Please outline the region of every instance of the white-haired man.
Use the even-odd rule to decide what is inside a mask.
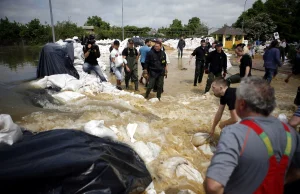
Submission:
[[[240,123],[228,126],[223,129],[218,145],[217,150],[207,171],[204,187],[207,194],[221,194],[225,193],[236,194],[251,194],[255,193],[260,194],[284,194],[285,175],[292,163],[296,169],[300,167],[300,138],[294,129],[285,124],[280,122],[277,118],[270,116],[276,105],[274,89],[264,80],[258,77],[245,77],[241,82],[239,88],[237,88],[235,109],[238,115],[242,120]]]

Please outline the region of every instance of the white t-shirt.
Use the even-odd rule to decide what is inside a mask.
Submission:
[[[120,67],[123,63],[123,58],[122,53],[118,50],[117,50],[114,48],[111,53],[110,56],[111,54],[111,59],[113,59],[114,57],[115,61],[116,62],[112,62],[112,65],[116,67]]]

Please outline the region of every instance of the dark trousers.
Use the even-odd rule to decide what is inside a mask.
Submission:
[[[285,60],[285,48],[281,47],[280,48],[280,54],[282,62],[286,61]]]
[[[276,69],[265,68],[265,74],[263,78],[270,84],[272,80],[273,76],[274,77],[276,70]]]
[[[195,73],[194,80],[194,85],[197,85],[197,83],[201,83],[203,78],[204,70],[205,68],[204,61],[196,61]]]
[[[209,92],[209,91],[211,87],[211,85],[215,78],[220,77],[222,76],[221,72],[219,73],[214,73],[210,72],[208,75],[207,84],[206,83],[205,93]]]
[[[137,84],[138,80],[138,69],[136,64],[134,67],[130,67],[130,70],[132,71],[128,72],[127,72],[126,68],[124,68],[125,74],[125,81],[126,87],[128,87],[130,78],[132,82],[136,82]]]
[[[230,84],[239,83],[240,83],[241,79],[239,72],[238,74],[233,75],[226,79],[228,86],[230,86]]]
[[[181,59],[183,55],[183,48],[178,48],[178,59],[181,55]]]
[[[165,76],[161,75],[157,77],[150,77],[149,79],[148,88],[147,86],[146,96],[144,97],[148,98],[151,91],[156,85],[157,87],[157,98],[160,99],[161,97],[161,95],[164,83],[164,77]]]

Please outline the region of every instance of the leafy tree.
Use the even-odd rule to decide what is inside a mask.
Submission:
[[[247,24],[249,23],[247,21],[261,13],[268,13],[271,18],[274,22],[277,27],[274,31],[278,31],[281,38],[285,38],[291,41],[300,39],[300,30],[299,32],[300,24],[300,0],[266,0],[265,4],[261,0],[257,0],[250,9],[240,15],[237,20],[233,25],[235,27],[242,27],[243,17],[245,20],[245,28],[248,28]]]
[[[179,30],[179,31],[183,30],[183,28],[182,21],[177,19],[174,19],[171,25],[170,24],[170,29],[175,30]]]
[[[51,29],[49,25],[42,25],[39,20],[40,19],[33,19],[28,23],[22,26],[21,29],[20,36],[21,38],[26,40],[29,44],[39,44],[47,42],[50,40],[51,40]]]
[[[265,4],[265,7],[267,11],[277,26],[276,32],[277,31],[278,31],[280,35],[280,37],[285,37],[283,38],[292,39],[297,37],[294,37],[294,33],[298,33],[299,36],[299,29],[296,30],[296,26],[299,26],[299,20],[297,22],[297,17],[295,13],[299,12],[300,11],[296,9],[298,8],[299,10],[299,0],[267,0]],[[298,19],[299,19],[299,15],[298,14]]]
[[[259,39],[262,40],[266,40],[270,39],[273,35],[274,30],[275,32],[276,27],[275,23],[267,13],[261,13],[256,16],[252,18],[247,20],[245,24],[247,27],[245,30],[247,34],[254,38],[255,40]]]
[[[16,42],[20,41],[20,36],[19,36],[21,29],[21,27],[19,23],[14,22],[10,22],[6,16],[5,19],[0,19],[0,42],[2,42],[6,44],[12,44]]]
[[[264,13],[265,11],[265,7],[263,2],[261,1],[263,0],[257,0],[252,6],[252,7],[244,12],[239,16],[237,20],[233,25],[233,26],[238,28],[242,28],[243,20],[245,20],[245,21],[254,17],[260,13]],[[245,23],[244,26],[245,28]]]
[[[102,20],[102,18],[98,16],[91,16],[93,17],[88,17],[86,22],[85,25],[97,27],[101,29],[102,30],[109,30],[110,28],[110,24]]]
[[[55,35],[60,39],[72,38],[73,36],[77,36],[79,37],[84,35],[85,34],[84,30],[80,27],[77,27],[77,24],[70,21],[64,21],[62,22],[57,22],[57,24],[55,26]]]
[[[189,18],[188,24],[184,27],[189,31],[193,31],[191,32],[196,33],[197,29],[199,29],[201,25],[200,19],[198,17],[194,17],[190,19]]]

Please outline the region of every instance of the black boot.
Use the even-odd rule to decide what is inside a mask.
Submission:
[[[135,81],[135,91],[138,91],[139,93],[138,85],[139,85],[138,81]]]
[[[129,80],[125,80],[125,85],[126,89],[129,89]]]
[[[149,95],[151,91],[151,89],[147,89],[145,96],[146,99],[150,98],[149,97]]]

